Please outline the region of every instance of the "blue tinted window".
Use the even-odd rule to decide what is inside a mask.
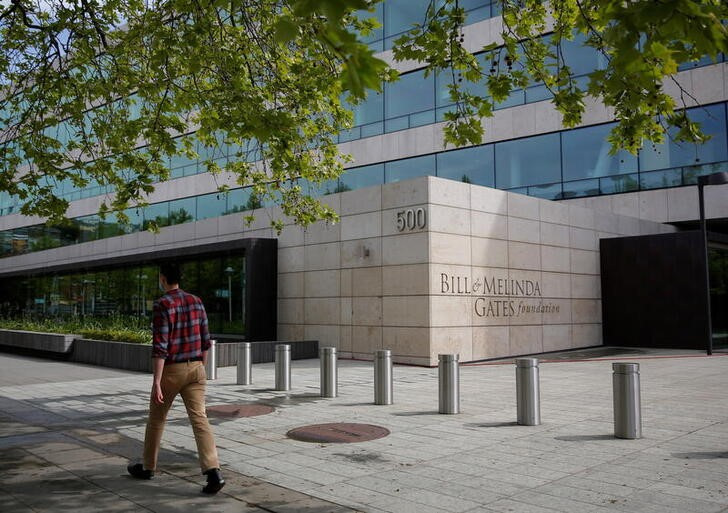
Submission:
[[[262,206],[261,201],[251,195],[251,189],[249,188],[241,188],[230,191],[227,196],[227,201],[226,214],[256,209]]]
[[[376,165],[365,166],[350,170],[346,170],[340,177],[341,188],[345,190],[351,190],[380,184],[384,183],[384,164],[374,164]]]
[[[131,233],[139,231],[142,227],[143,221],[143,214],[142,209],[138,208],[129,208],[124,211],[129,220],[123,226],[124,231],[127,233]]]
[[[226,209],[226,193],[213,193],[197,197],[196,214],[196,219],[199,220],[216,217],[223,215]]]
[[[563,62],[571,69],[572,75],[580,75],[587,74],[595,70],[604,68],[606,64],[606,59],[603,54],[593,47],[585,46],[586,37],[582,34],[577,34],[573,40],[562,39],[561,43],[560,54],[563,58]]]
[[[567,181],[578,179],[628,173],[637,171],[637,158],[628,152],[623,150],[614,155],[609,154],[611,146],[607,140],[608,134],[615,124],[607,124],[562,132],[563,177]]]
[[[387,119],[406,115],[417,112],[434,109],[435,98],[434,89],[434,77],[432,74],[425,79],[423,70],[417,72],[401,75],[399,79],[395,82],[385,84],[385,115]]]
[[[559,134],[557,133],[499,143],[495,144],[496,170],[496,187],[504,189],[532,185],[554,183],[561,180],[561,168],[559,144]]]
[[[491,17],[491,7],[490,3],[482,0],[460,0],[458,5],[466,11],[466,23],[474,23]]]
[[[453,74],[447,70],[438,74],[436,78],[436,106],[439,107],[451,105],[453,103],[450,97],[449,87],[453,82]],[[484,80],[479,82],[472,82],[468,81],[456,74],[454,78],[458,83],[462,91],[481,96],[487,96],[487,92]],[[476,58],[482,70],[488,70],[490,65],[485,62],[485,54],[479,54]]]
[[[169,204],[169,225],[181,224],[195,220],[196,210],[196,197],[190,197],[172,201]]]
[[[468,148],[441,153],[437,155],[437,176],[454,180],[458,180],[479,185],[494,186],[494,156],[493,145],[487,145],[478,147]]]
[[[384,94],[372,91],[368,91],[367,99],[356,105],[347,104],[347,106],[353,113],[354,119],[353,126],[357,126],[369,124],[382,121],[384,117]]]
[[[384,3],[384,26],[385,38],[388,38],[384,49],[388,49],[392,47],[392,42],[402,33],[411,29],[414,24],[423,22],[427,8],[430,4],[430,0],[386,0]]]
[[[384,5],[384,1],[373,5],[373,12],[362,10],[356,12],[355,15],[358,19],[367,20],[372,18],[376,19],[380,26],[372,31],[367,35],[362,37],[361,39],[363,43],[370,44],[376,41],[382,40],[384,36],[383,21],[384,17],[383,13]],[[380,47],[378,51],[383,50]]]
[[[644,171],[696,165],[726,160],[728,159],[728,155],[725,108],[724,104],[694,108],[688,111],[689,118],[701,124],[703,132],[713,137],[703,145],[674,141],[675,130],[670,128],[669,135],[662,144],[646,143],[640,152],[640,170]]]
[[[98,230],[99,218],[95,215],[78,218],[79,234],[79,242],[85,242],[97,240],[98,236]]]
[[[175,155],[171,157],[169,162],[170,170],[177,170],[174,176],[182,176],[196,173],[197,163],[197,159],[190,158],[183,154]],[[181,137],[175,140],[178,151],[183,151],[184,147],[183,141],[185,138]],[[194,149],[195,145],[193,144],[192,148]]]
[[[412,178],[429,175],[435,176],[435,155],[424,156],[412,158],[391,162],[385,163],[385,179],[387,183],[396,182]]]
[[[151,222],[155,222],[160,227],[167,226],[169,219],[169,205],[168,201],[163,203],[153,204],[144,208],[143,212],[144,220],[142,228],[143,230],[147,230]]]
[[[551,200],[562,199],[562,183],[558,183],[554,184],[542,185],[527,187],[527,194],[531,196]]]

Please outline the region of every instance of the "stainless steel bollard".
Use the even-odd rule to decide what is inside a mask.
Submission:
[[[244,385],[248,385],[252,384],[252,367],[251,346],[251,342],[238,343],[237,368],[237,384]]]
[[[374,356],[374,403],[377,405],[389,405],[393,404],[393,368],[391,350],[376,350]]]
[[[537,358],[519,358],[515,360],[516,366],[517,420],[518,425],[535,426],[541,424],[540,409],[539,362]]]
[[[319,349],[320,367],[320,391],[321,397],[332,398],[337,397],[337,383],[338,379],[337,366],[337,350],[333,347],[324,347]]]
[[[216,340],[212,339],[214,340],[210,340],[211,345],[207,353],[207,359],[205,365],[206,380],[217,380],[217,375]]]
[[[438,367],[439,373],[439,413],[444,414],[456,414],[460,413],[459,374],[459,354],[440,354]]]
[[[613,397],[615,438],[636,439],[641,438],[642,434],[640,386],[639,363],[613,363]]]
[[[279,344],[275,346],[275,390],[280,391],[286,391],[291,389],[291,346],[286,344]]]

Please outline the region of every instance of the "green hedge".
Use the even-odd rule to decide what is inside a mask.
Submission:
[[[46,318],[0,318],[0,329],[58,333],[77,334],[89,339],[119,341],[146,344],[151,344],[152,340],[151,332],[148,326],[148,319],[124,316],[114,316],[106,318],[70,318],[66,319]]]

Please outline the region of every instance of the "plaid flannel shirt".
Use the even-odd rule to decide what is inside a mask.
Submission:
[[[208,350],[211,344],[206,313],[202,301],[196,296],[179,289],[172,289],[154,302],[153,313],[153,341],[152,358],[162,358],[170,362],[185,361],[194,358],[202,357],[202,352]]]

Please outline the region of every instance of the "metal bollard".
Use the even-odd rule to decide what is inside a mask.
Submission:
[[[439,413],[444,414],[456,414],[460,413],[459,374],[459,354],[440,354],[438,367],[439,373]]]
[[[207,353],[207,358],[205,366],[206,380],[217,380],[217,369],[216,346],[216,340],[210,340],[211,345]]]
[[[238,347],[237,374],[237,384],[244,385],[248,385],[252,384],[252,366],[251,347],[251,343],[246,342],[244,343],[239,343]]]
[[[393,368],[391,350],[376,350],[374,356],[374,403],[377,405],[389,405],[393,404]]]
[[[279,344],[275,346],[275,390],[280,391],[286,391],[291,389],[291,346],[286,344]]]
[[[320,367],[320,391],[321,397],[332,398],[337,397],[337,382],[338,378],[337,371],[337,350],[333,347],[324,347],[319,349]]]
[[[642,434],[640,386],[639,363],[613,363],[613,397],[615,438],[636,439],[641,438]]]
[[[537,358],[519,358],[515,360],[516,366],[517,419],[518,425],[535,426],[541,424],[540,409],[539,362]]]

